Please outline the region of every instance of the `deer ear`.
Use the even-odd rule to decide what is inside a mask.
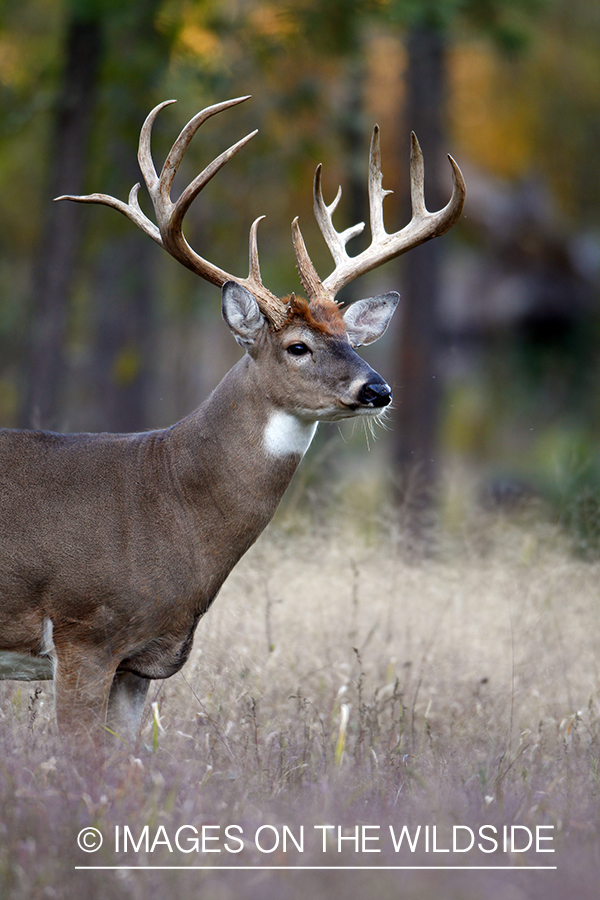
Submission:
[[[346,325],[348,340],[352,346],[356,347],[374,342],[383,335],[399,302],[400,296],[397,292],[390,292],[376,297],[356,301],[344,312],[343,317]]]
[[[222,293],[222,314],[225,321],[238,343],[246,349],[253,344],[265,321],[264,317],[259,308],[258,304],[250,292],[238,283],[232,281],[228,281],[223,284]]]

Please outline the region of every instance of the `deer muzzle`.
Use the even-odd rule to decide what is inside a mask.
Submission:
[[[391,387],[380,378],[373,380],[362,386],[358,394],[358,401],[361,405],[370,406],[376,408],[382,408],[390,404],[392,397]]]

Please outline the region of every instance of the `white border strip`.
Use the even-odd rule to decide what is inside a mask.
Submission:
[[[130,871],[143,870],[168,870],[191,871],[201,870],[210,871],[304,871],[308,870],[333,871],[389,871],[408,870],[431,871],[540,871],[557,870],[558,866],[458,866],[413,866],[409,865],[401,866],[301,866],[278,866],[272,865],[256,866],[220,866],[216,865],[198,866],[157,866],[147,865],[145,866],[75,866],[74,870],[126,870]]]

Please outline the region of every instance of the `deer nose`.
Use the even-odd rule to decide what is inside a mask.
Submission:
[[[362,404],[374,407],[384,407],[388,405],[392,399],[391,389],[384,381],[368,383],[362,386],[358,394],[358,401]]]

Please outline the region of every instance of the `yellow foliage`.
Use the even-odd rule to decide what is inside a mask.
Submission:
[[[514,178],[521,176],[531,167],[533,161],[536,115],[521,79],[510,77],[504,61],[486,44],[469,42],[455,47],[450,58],[450,94],[449,99],[450,115],[456,140],[471,158],[490,172],[501,177]]]
[[[377,122],[382,117],[390,121],[398,118],[398,109],[404,105],[405,88],[404,77],[406,68],[407,56],[403,42],[398,34],[375,32],[366,47],[367,61],[367,79],[365,87],[365,108],[370,111]]]
[[[297,32],[297,25],[289,14],[273,5],[269,3],[257,5],[251,12],[249,18],[250,23],[257,35],[273,38],[287,38],[293,35]]]
[[[489,400],[483,390],[475,384],[464,384],[454,388],[449,397],[449,402],[443,427],[443,444],[451,453],[468,454],[484,454],[486,449],[493,438],[493,415],[489,407]]]
[[[114,382],[120,386],[126,386],[132,383],[136,378],[140,372],[141,364],[140,354],[136,348],[131,346],[126,346],[120,352],[114,361],[112,374]]]
[[[218,36],[213,31],[194,23],[187,23],[183,27],[178,36],[178,48],[185,53],[214,60],[220,57],[221,53],[221,48]]]
[[[7,86],[12,84],[15,80],[17,74],[17,70],[19,58],[18,50],[14,43],[9,43],[6,39],[0,41],[0,83]]]

